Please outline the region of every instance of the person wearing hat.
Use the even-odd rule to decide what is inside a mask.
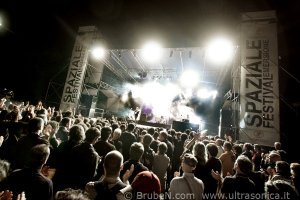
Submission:
[[[173,178],[170,183],[169,196],[173,199],[190,199],[201,200],[202,198],[202,194],[204,190],[204,185],[202,181],[194,176],[193,170],[195,169],[197,164],[197,160],[196,157],[191,154],[186,153],[182,158],[181,167],[183,171],[183,176],[178,176],[179,173],[175,172],[175,176],[177,175],[177,177]]]

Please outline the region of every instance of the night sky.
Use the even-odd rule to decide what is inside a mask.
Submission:
[[[282,97],[281,106],[281,114],[291,116],[299,121],[299,110],[296,106],[299,102],[299,74],[300,30],[300,5],[299,1],[283,0],[158,0],[56,0],[35,1],[5,0],[0,3],[0,15],[3,21],[0,33],[0,48],[1,68],[0,89],[7,88],[15,92],[15,98],[19,100],[31,100],[33,103],[40,99],[44,99],[49,81],[53,78],[68,65],[77,31],[79,26],[94,25],[100,30],[107,43],[108,48],[114,49],[123,48],[140,48],[144,41],[149,38],[164,41],[165,47],[195,47],[200,46],[213,34],[222,32],[229,35],[235,33],[239,25],[240,14],[244,12],[264,10],[276,10],[278,18],[278,35],[280,62],[280,67],[285,69],[295,77],[293,78],[284,71],[280,69],[280,93]],[[287,134],[291,128],[287,128],[285,134]],[[61,77],[61,82],[64,82],[65,77]]]

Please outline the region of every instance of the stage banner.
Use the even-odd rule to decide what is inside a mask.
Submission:
[[[280,140],[279,97],[278,63],[277,25],[276,14],[274,11],[265,11],[263,12],[255,12],[245,13],[242,15],[240,48],[241,54],[241,73],[240,96],[240,123],[239,140],[243,142],[247,142],[269,146],[273,146],[273,143]]]
[[[62,112],[67,111],[73,111],[74,113],[77,108],[78,103],[82,89],[85,74],[88,62],[89,50],[97,32],[96,27],[92,26],[86,26],[84,27],[79,27],[78,35],[77,35],[71,58],[63,92],[60,105],[60,109]]]

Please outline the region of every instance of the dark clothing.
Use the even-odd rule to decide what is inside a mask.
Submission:
[[[150,145],[150,148],[152,148],[156,154],[158,151],[158,145],[160,142],[156,140],[153,140]]]
[[[24,168],[29,160],[29,155],[32,147],[33,147],[40,144],[45,144],[49,145],[49,142],[40,137],[38,134],[34,133],[31,133],[19,139],[16,150],[15,162],[13,164],[13,168],[15,169],[19,168],[18,169]]]
[[[249,197],[251,197],[251,193],[255,193],[255,186],[254,182],[247,177],[245,176],[239,175],[235,175],[233,176],[226,176],[224,180],[222,185],[221,192],[223,195],[224,193],[226,197],[232,199],[238,199],[238,197],[234,198],[233,197],[238,194],[247,195],[247,193]],[[240,198],[243,199],[245,198]]]
[[[252,160],[254,164],[254,171],[259,171],[261,166],[261,159],[262,161],[261,153],[254,153],[253,158],[252,156]]]
[[[76,146],[72,149],[71,156],[71,166],[70,170],[72,175],[73,173],[72,180],[72,188],[84,189],[86,184],[90,181],[93,181],[96,176],[96,172],[100,161],[100,157],[91,144],[85,142]]]
[[[146,167],[140,162],[133,160],[129,159],[128,161],[124,162],[123,168],[120,173],[120,177],[121,179],[126,171],[127,169],[128,171],[133,163],[134,167],[134,170],[132,174],[129,178],[129,182],[132,183],[133,179],[135,178],[137,174],[143,171],[148,171],[148,168]]]
[[[101,160],[100,164],[98,165],[97,174],[97,178],[100,178],[103,174],[104,176],[104,170],[103,166],[104,162],[104,158],[106,155],[108,153],[113,150],[115,150],[115,146],[110,143],[109,142],[100,140],[95,145],[94,143],[94,148],[95,150],[102,159]]]
[[[62,141],[63,142],[68,140],[69,132],[66,127],[62,126],[60,126],[56,134],[56,138]]]
[[[155,153],[149,146],[148,148],[144,148],[144,151],[141,161],[145,167],[146,167],[151,170],[152,168],[154,157]]]
[[[172,163],[173,157],[173,153],[174,149],[173,145],[170,141],[166,140],[165,140],[161,142],[165,142],[167,144],[167,148],[168,148],[166,153],[169,158],[170,158],[170,159]]]
[[[103,141],[102,140],[98,141],[98,142],[94,144],[94,147],[99,156],[104,158],[108,152],[109,152],[116,149],[114,145],[106,141]]]
[[[51,137],[49,140],[49,142],[51,146],[53,149],[57,149],[57,148],[59,144],[57,139],[55,138],[57,137]]]
[[[113,185],[108,183],[104,180],[102,181],[98,181],[94,183],[94,187],[97,194],[95,198],[95,200],[116,200],[116,194],[122,189],[126,187],[126,184],[122,183],[124,182],[119,181],[115,184],[112,186],[110,185]]]
[[[122,153],[122,142],[118,139],[111,142],[115,147],[116,149],[117,150]]]
[[[202,180],[205,175],[206,175],[205,172],[206,174],[205,167],[205,160],[201,159],[196,156],[198,162],[196,166],[196,167],[193,172],[195,176],[196,177],[201,180]]]
[[[253,153],[249,151],[245,151],[240,155],[243,155],[249,158],[250,162],[252,160],[253,154]]]
[[[298,177],[296,177],[292,179],[293,181],[293,185],[294,183],[295,188],[300,195],[300,178]]]
[[[30,169],[23,169],[21,170],[17,170],[11,173],[4,181],[0,183],[1,185],[1,191],[5,190],[9,190],[13,192],[13,199],[16,199],[18,194],[25,192],[26,198],[28,200],[52,200],[53,198],[53,186],[52,181],[41,174],[38,170]]]
[[[56,168],[56,172],[53,178],[54,185],[54,189],[55,191],[60,190],[62,190],[70,186],[70,180],[73,175],[70,172],[70,168],[72,168],[70,160],[72,150],[72,148],[79,144],[68,141],[64,142],[62,142],[55,151],[55,155],[56,159],[55,164]]]
[[[184,141],[176,139],[174,139],[174,145],[173,160],[172,165],[173,171],[178,171],[180,167],[181,160],[180,157],[183,153],[184,149]]]
[[[258,171],[254,171],[249,174],[249,178],[254,182],[255,186],[256,193],[260,193],[260,194],[264,193],[265,189],[265,183],[267,180],[267,178],[264,172]]]
[[[136,138],[134,134],[130,132],[125,132],[123,133],[122,133],[120,137],[120,141],[122,142],[122,153],[124,158],[124,162],[125,161],[129,159],[129,153],[131,145],[135,142],[136,142]]]
[[[222,169],[222,164],[220,160],[219,159],[214,157],[210,157],[206,163],[204,167],[204,177],[203,175],[202,180],[203,182],[205,187],[204,189],[204,193],[211,194],[215,194],[217,190],[218,185],[218,181],[213,178],[211,174],[212,169],[213,170],[216,172],[218,171],[220,174]]]

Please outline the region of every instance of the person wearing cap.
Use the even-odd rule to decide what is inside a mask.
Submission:
[[[191,154],[185,154],[182,158],[181,167],[183,171],[183,176],[173,178],[170,183],[169,196],[173,199],[186,199],[184,200],[190,199],[201,200],[202,198],[202,194],[204,190],[204,185],[202,181],[194,176],[193,170],[195,169],[197,164],[197,160],[196,157]],[[179,173],[174,172],[177,174],[175,176],[179,174]]]

